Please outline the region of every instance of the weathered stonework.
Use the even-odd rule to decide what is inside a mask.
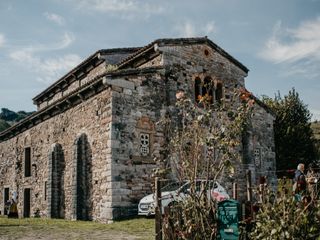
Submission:
[[[226,107],[232,107],[234,90],[244,87],[244,79],[247,75],[248,69],[220,48],[206,38],[192,38],[190,39],[159,39],[142,48],[130,49],[101,50],[94,54],[47,89],[34,98],[34,102],[38,107],[38,112],[0,134],[0,207],[2,214],[4,207],[4,189],[7,188],[18,193],[18,208],[20,216],[32,216],[36,215],[59,218],[107,221],[136,214],[138,201],[145,195],[152,191],[152,170],[157,166],[153,158],[160,157],[165,144],[166,138],[164,131],[156,124],[165,114],[170,113],[173,118],[177,91],[182,90],[195,100],[195,79],[210,78],[216,87],[221,84],[221,95],[225,100]],[[256,104],[255,113],[243,151],[244,157],[236,168],[239,182],[243,182],[245,169],[253,169],[254,183],[262,175],[267,175],[272,183],[274,179],[275,162],[273,135],[273,117],[263,105]],[[28,146],[31,151],[31,177],[25,174],[27,151]],[[114,66],[117,70],[109,72],[107,66]],[[226,183],[228,190],[232,184]]]

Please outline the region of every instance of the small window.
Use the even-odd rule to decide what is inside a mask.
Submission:
[[[255,165],[256,167],[260,167],[261,161],[261,150],[262,149],[258,148],[254,150],[254,157]]]
[[[141,133],[140,136],[140,152],[141,156],[148,156],[150,151],[150,135],[145,133]]]
[[[220,104],[222,102],[223,94],[223,88],[222,83],[217,83],[216,89],[215,92],[215,98],[216,102]]]
[[[30,177],[31,175],[31,149],[32,148],[28,147],[26,148],[25,149],[25,177]]]
[[[10,193],[9,188],[4,188],[4,215],[8,215],[9,213],[9,206],[10,206],[9,202],[10,198],[9,193],[9,191]]]
[[[195,100],[198,104],[199,103],[201,98],[205,97],[205,99],[206,103],[213,104],[214,96],[213,97],[214,89],[214,88],[212,80],[210,77],[207,77],[202,81],[198,76],[195,80]]]
[[[44,184],[44,200],[47,200],[47,181],[45,181]]]
[[[204,86],[202,95],[206,97],[206,99],[209,104],[213,104],[213,86],[214,88],[212,80],[210,77],[206,77],[204,80]]]
[[[201,95],[202,95],[201,80],[198,76],[195,80],[195,100],[198,104],[199,103]]]

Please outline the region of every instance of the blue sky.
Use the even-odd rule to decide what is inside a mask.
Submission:
[[[313,119],[320,119],[320,103],[319,99],[320,81],[320,0],[192,0],[140,0],[10,0],[0,0],[0,106],[15,110],[35,110],[31,99],[98,49],[143,46],[158,38],[207,36],[250,69],[246,82],[246,87],[257,96],[266,95],[273,97],[278,90],[284,95],[294,86],[301,98],[309,107],[314,116]]]

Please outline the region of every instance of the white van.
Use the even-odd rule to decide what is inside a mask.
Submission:
[[[184,200],[189,195],[190,189],[190,182],[184,181],[186,182],[173,182],[166,185],[161,189],[161,197],[162,213],[164,212],[164,208],[173,204]],[[142,198],[139,203],[138,208],[138,215],[150,216],[155,214],[155,196],[153,193]],[[209,196],[218,201],[226,200],[230,198],[225,189],[217,182],[209,181],[208,184],[209,186],[206,188],[211,189]],[[197,192],[200,192],[201,186],[206,184],[206,180],[196,180],[196,188]]]

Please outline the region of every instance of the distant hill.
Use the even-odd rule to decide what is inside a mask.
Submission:
[[[10,127],[10,123],[9,125],[5,120],[1,119],[0,120],[0,132]]]
[[[316,141],[316,147],[318,150],[318,158],[320,161],[320,122],[316,122],[318,121],[311,123],[311,127],[314,135],[314,137]]]
[[[311,127],[313,131],[315,138],[315,139],[320,140],[320,122],[313,122],[312,124],[311,122]]]
[[[22,120],[33,113],[34,112],[29,112],[21,111],[15,112],[10,110],[6,108],[1,108],[0,117],[0,132],[8,128],[14,124]]]

